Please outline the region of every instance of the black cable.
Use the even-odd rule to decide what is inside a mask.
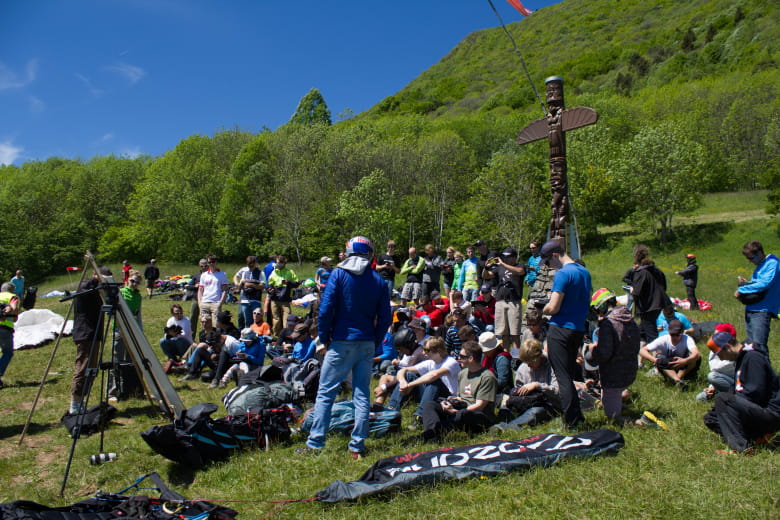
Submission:
[[[547,109],[538,92],[531,78],[523,57],[514,39],[506,27],[500,15],[491,0],[487,0],[491,8],[496,15],[505,33],[510,40],[513,46],[515,52],[518,56],[529,83],[534,93],[542,108],[544,116],[547,116]]]

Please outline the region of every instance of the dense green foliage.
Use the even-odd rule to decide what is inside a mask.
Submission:
[[[543,233],[549,218],[547,144],[543,141],[519,148],[513,141],[524,125],[543,115],[501,28],[473,32],[440,61],[400,91],[366,112],[332,125],[328,107],[317,88],[304,95],[289,124],[253,135],[238,128],[184,138],[175,148],[156,158],[99,157],[88,161],[53,159],[0,168],[0,218],[8,232],[0,245],[0,275],[22,266],[34,278],[78,261],[85,248],[97,249],[104,258],[142,262],[152,256],[192,263],[209,251],[233,261],[249,254],[285,253],[300,261],[334,254],[350,233],[368,234],[380,242],[392,236],[401,246],[427,244],[461,246],[480,237],[496,245],[518,245]],[[641,230],[656,230],[664,239],[674,231],[672,218],[696,207],[701,192],[770,188],[769,211],[780,210],[780,9],[770,0],[659,2],[599,0],[566,0],[509,27],[527,61],[538,89],[547,75],[562,75],[566,82],[567,106],[590,106],[599,112],[599,123],[567,134],[571,197],[585,247],[603,242],[598,227],[627,221]]]

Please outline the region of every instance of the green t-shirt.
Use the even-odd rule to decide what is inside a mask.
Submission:
[[[133,289],[128,286],[120,288],[120,292],[123,298],[126,302],[131,312],[135,315],[139,312],[141,308],[142,298],[140,291]]]
[[[483,367],[475,372],[470,372],[466,369],[461,370],[458,377],[459,381],[458,395],[471,405],[478,400],[488,401],[490,404],[484,409],[485,413],[492,413],[494,405],[497,389],[497,378],[490,370]]]

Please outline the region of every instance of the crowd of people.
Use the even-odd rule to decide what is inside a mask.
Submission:
[[[741,253],[756,267],[750,280],[740,278],[734,297],[745,305],[745,340],[739,343],[734,325],[714,322],[695,323],[671,304],[664,273],[655,265],[646,246],[634,247],[633,265],[623,278],[630,297],[622,298],[607,288],[593,289],[590,274],[582,261],[571,257],[559,240],[531,244],[524,264],[513,247],[491,252],[481,240],[467,247],[465,256],[450,246],[442,258],[429,243],[420,255],[412,246],[404,259],[397,254],[395,241],[388,242],[385,253],[377,254],[369,238],[352,237],[334,268],[331,258],[321,258],[314,286],[315,302],[304,319],[291,312],[290,302],[300,281],[283,256],[274,256],[262,269],[253,255],[232,279],[240,294],[237,327],[230,312],[223,309],[229,280],[212,254],[202,259],[189,291],[192,298],[189,320],[181,304],[174,303],[159,346],[168,360],[165,369],[186,371],[183,381],[196,380],[206,371],[210,387],[225,387],[234,378],[268,362],[284,366],[317,358],[322,366],[311,429],[302,454],[317,454],[325,445],[332,405],[348,380],[355,408],[355,425],[348,448],[354,459],[363,454],[371,409],[398,409],[412,401],[416,405],[409,428],[424,441],[435,441],[452,428],[470,432],[515,430],[560,416],[565,427],[575,432],[585,422],[583,411],[599,405],[608,419],[615,423],[666,426],[649,412],[636,417],[626,410],[632,384],[643,363],[650,363],[650,371],[684,392],[696,379],[703,358],[696,341],[707,340],[708,384],[695,398],[714,403],[703,422],[724,437],[729,452],[746,452],[780,429],[780,384],[769,359],[768,339],[771,322],[780,309],[780,261],[755,241],[746,243]],[[131,271],[121,293],[133,313],[141,310],[140,273]],[[679,272],[693,307],[698,270],[695,255],[686,255],[687,268]],[[74,376],[71,412],[79,411],[80,387]],[[76,373],[88,363],[80,347]],[[77,346],[92,338],[79,329]],[[14,296],[8,292],[8,301],[0,300],[12,312]],[[95,305],[85,298],[80,307]],[[378,379],[372,393],[370,378]]]

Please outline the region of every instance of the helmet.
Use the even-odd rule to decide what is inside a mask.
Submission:
[[[353,255],[372,255],[374,252],[374,246],[370,239],[362,236],[355,236],[346,243],[346,252],[348,256]]]
[[[604,306],[611,300],[616,300],[616,295],[606,288],[600,288],[594,292],[591,298],[591,303],[590,305],[598,310]]]
[[[397,349],[406,347],[409,351],[414,351],[417,345],[417,341],[415,333],[410,329],[406,327],[401,327],[393,336],[393,340],[395,348]]]

